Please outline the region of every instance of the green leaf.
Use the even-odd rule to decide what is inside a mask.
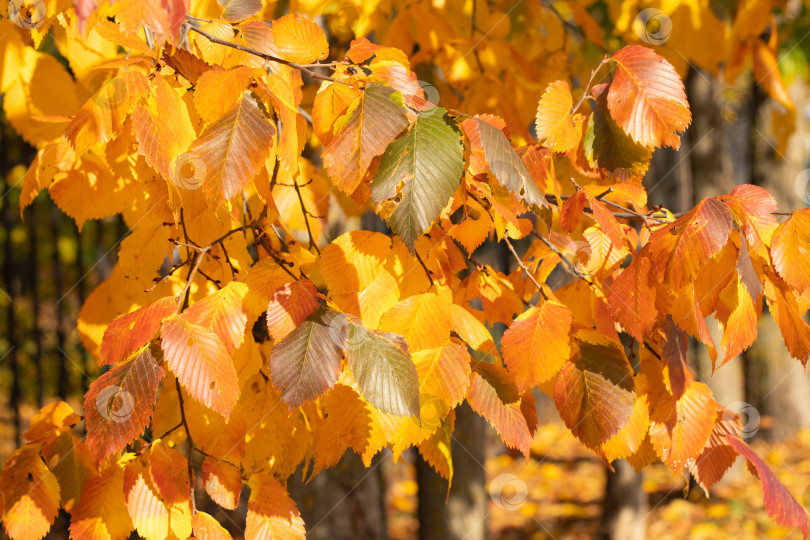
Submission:
[[[622,180],[632,177],[643,175],[647,170],[652,153],[650,149],[637,143],[609,116],[607,108],[607,99],[604,85],[599,85],[592,90],[597,99],[593,103],[593,113],[589,118],[583,141],[583,145],[586,157],[590,166],[605,169],[612,175]]]
[[[469,132],[472,127],[479,133],[480,143],[491,172],[502,186],[518,195],[525,203],[538,209],[548,205],[544,195],[535,183],[525,164],[511,145],[505,134],[498,128],[478,118],[464,120],[465,131]]]
[[[380,166],[371,186],[373,200],[378,203],[387,199],[394,199],[396,206],[387,221],[394,232],[398,234],[412,252],[417,239],[427,230],[458,187],[463,173],[464,161],[462,145],[459,134],[444,121],[445,108],[436,107],[420,114],[408,134],[391,143],[383,154]]]
[[[348,362],[361,391],[368,402],[375,407],[387,413],[402,416],[418,416],[420,412],[419,401],[419,385],[416,367],[412,360],[405,339],[398,334],[369,330],[348,320],[346,332]]]
[[[342,328],[345,324],[345,315],[321,306],[287,336],[274,346],[270,358],[270,366],[273,383],[280,391],[285,402],[292,408],[314,399],[333,387],[338,377],[342,355]]]

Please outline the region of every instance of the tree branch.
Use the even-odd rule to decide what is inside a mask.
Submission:
[[[261,58],[265,60],[281,64],[298,70],[307,74],[314,79],[333,82],[350,86],[350,84],[331,77],[319,74],[313,71],[306,66],[285,60],[250,48],[242,45],[229,42],[221,39],[200,29],[189,21],[187,25],[188,28],[201,35],[213,43],[236,49]]]

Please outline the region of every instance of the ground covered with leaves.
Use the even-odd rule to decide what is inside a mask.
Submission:
[[[583,447],[568,431],[556,424],[541,425],[534,439],[528,465],[522,456],[515,457],[503,451],[493,453],[486,461],[488,482],[504,474],[516,475],[527,487],[525,502],[520,503],[519,487],[504,490],[506,505],[490,498],[488,505],[492,535],[494,540],[588,540],[595,538],[599,529],[606,476],[604,465]],[[739,458],[732,471],[711,493],[712,499],[708,501],[699,488],[694,486],[684,498],[684,479],[674,475],[661,463],[644,470],[644,489],[649,494],[650,510],[646,523],[647,538],[659,540],[706,540],[724,537],[742,540],[770,538],[801,539],[801,531],[776,526],[768,517],[763,505],[760,481],[748,472]],[[810,501],[810,428],[793,439],[773,444],[755,439],[753,446],[806,509]],[[405,461],[394,466],[389,495],[389,530],[392,540],[410,540],[418,537],[417,506],[417,486],[412,466]]]

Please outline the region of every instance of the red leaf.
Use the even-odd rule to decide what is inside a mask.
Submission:
[[[604,232],[610,239],[616,249],[619,250],[624,247],[624,235],[622,229],[613,213],[608,209],[607,205],[587,192],[583,191],[596,221]]]
[[[611,115],[627,134],[636,142],[648,147],[668,146],[677,149],[680,143],[678,133],[684,130],[692,120],[683,83],[672,65],[649,48],[634,45],[625,47],[613,54],[613,59],[617,64],[616,72],[608,92],[608,108]]]
[[[636,256],[628,267],[623,270],[612,282],[607,297],[609,307],[613,316],[637,341],[642,342],[652,329],[658,313],[655,304],[655,291],[648,283],[648,278],[650,271],[650,261],[647,257]]]
[[[580,356],[564,365],[554,386],[554,399],[561,417],[568,428],[589,448],[596,448],[617,433],[630,418],[635,398],[634,390],[633,371],[621,344],[590,330],[585,330],[578,334],[580,341]]]
[[[737,453],[747,459],[749,464],[749,470],[761,479],[763,488],[765,507],[770,517],[780,525],[788,527],[798,527],[802,532],[805,539],[808,533],[807,515],[805,511],[771,470],[765,462],[740,438],[732,435],[726,435],[725,439]]]
[[[578,192],[568,198],[565,202],[560,212],[560,224],[563,231],[570,233],[577,227],[583,212],[586,200],[586,195],[583,190],[579,190]]]
[[[686,358],[687,344],[687,336],[674,322],[668,314],[666,319],[662,326],[660,345],[661,345],[661,357],[666,369],[664,379],[665,383],[668,383],[668,390],[676,400],[681,398],[688,383],[692,380],[692,376],[688,369]]]
[[[736,186],[730,194],[717,198],[728,206],[753,249],[767,255],[766,245],[770,244],[772,235],[778,224],[776,217],[773,213],[777,210],[777,203],[771,194],[762,187],[746,184]]]
[[[706,261],[720,251],[727,243],[732,230],[733,220],[728,207],[716,200],[707,198],[698,203],[692,210],[679,218],[673,223],[655,230],[651,235],[648,245],[653,268],[660,279],[665,279],[674,290],[679,290],[687,283],[693,281]]]
[[[471,378],[471,383],[467,391],[467,401],[472,409],[487,420],[496,430],[505,444],[511,448],[515,448],[528,458],[531,441],[532,437],[525,417],[521,411],[519,402],[505,403],[499,395],[496,387],[479,373],[473,372]]]
[[[97,461],[123,448],[138,437],[145,429],[149,423],[156,398],[157,389],[164,374],[163,370],[157,363],[150,349],[146,348],[134,358],[125,363],[115,366],[92,383],[85,397],[84,406],[87,430],[87,442]]]
[[[101,365],[108,364],[116,364],[125,360],[152,339],[159,329],[163,320],[177,310],[177,303],[173,297],[167,296],[160,299],[131,313],[116,318],[107,328],[104,333],[101,344]]]
[[[692,462],[687,467],[708,498],[711,487],[719,481],[725,473],[734,463],[737,457],[737,453],[725,440],[726,435],[739,436],[740,430],[735,420],[736,414],[721,407],[717,412],[716,422],[713,431],[699,456]]]

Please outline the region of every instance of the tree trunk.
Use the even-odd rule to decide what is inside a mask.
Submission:
[[[385,494],[380,467],[383,458],[380,454],[374,459],[370,468],[365,468],[359,456],[348,450],[337,465],[319,474],[308,484],[303,484],[298,473],[289,481],[289,490],[299,509],[304,520],[307,532],[307,538],[311,540],[383,540],[387,538],[387,525],[385,511]]]
[[[609,473],[606,486],[600,537],[604,540],[644,540],[646,531],[646,517],[649,507],[647,494],[643,489],[643,474],[637,473],[629,463],[623,460],[619,460],[613,463],[616,473]]]
[[[810,410],[807,406],[807,397],[810,393],[810,379],[799,362],[791,357],[785,346],[778,326],[768,312],[766,305],[758,325],[757,341],[743,354],[745,370],[745,403],[750,404],[743,419],[745,436],[759,435],[774,441],[795,436],[799,429],[810,426]],[[806,207],[808,190],[805,172],[806,164],[801,132],[806,129],[807,122],[800,114],[796,133],[785,148],[779,148],[768,138],[770,117],[780,105],[767,98],[759,87],[753,90],[752,122],[750,136],[750,183],[762,186],[774,195],[781,211]],[[795,102],[800,103],[806,100],[807,87],[799,82],[788,88]]]
[[[418,515],[420,540],[484,540],[488,539],[486,477],[483,465],[486,430],[483,420],[465,404],[456,409],[455,432],[451,447],[454,475],[450,493],[447,499],[447,481],[442,478],[419,456],[417,463],[417,475],[419,487]]]

